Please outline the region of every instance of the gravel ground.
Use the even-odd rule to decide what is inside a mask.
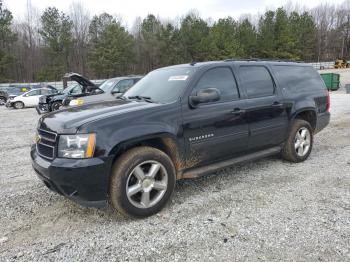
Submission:
[[[330,126],[316,136],[313,152],[306,162],[298,164],[289,163],[274,157],[225,169],[215,174],[194,180],[180,181],[177,185],[172,202],[160,213],[147,219],[139,220],[126,219],[114,213],[111,209],[103,210],[83,208],[48,190],[37,178],[31,167],[29,155],[29,149],[38,118],[34,109],[10,110],[0,106],[0,256],[0,261],[81,261],[118,261],[125,260],[140,261],[157,260],[174,261],[247,260],[348,261],[350,258],[350,95],[332,93],[331,97],[332,107],[332,120]]]

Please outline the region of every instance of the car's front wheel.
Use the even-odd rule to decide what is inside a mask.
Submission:
[[[158,212],[163,208],[170,198],[174,189],[176,180],[175,169],[171,159],[163,152],[157,149],[150,147],[136,147],[123,154],[116,162],[113,167],[110,188],[110,201],[113,207],[126,216],[137,217],[146,217],[154,214]]]
[[[307,159],[311,152],[313,144],[313,131],[311,125],[307,121],[299,119],[295,119],[293,123],[287,140],[282,150],[282,157],[287,160],[293,162],[301,162]]]
[[[62,105],[63,104],[59,101],[57,101],[53,103],[51,107],[52,111],[56,111],[59,110]]]
[[[5,105],[7,101],[7,100],[5,97],[1,97],[0,95],[0,105]]]
[[[17,109],[23,109],[24,107],[24,103],[20,101],[14,103],[14,108]]]

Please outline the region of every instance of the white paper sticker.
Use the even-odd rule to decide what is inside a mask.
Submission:
[[[183,81],[187,80],[188,76],[189,75],[179,75],[175,76],[170,76],[168,80],[169,81]]]

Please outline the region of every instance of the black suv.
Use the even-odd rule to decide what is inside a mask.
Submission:
[[[294,162],[301,162],[308,158],[312,150],[314,135],[326,126],[330,120],[329,108],[330,104],[328,92],[319,74],[310,66],[306,64],[287,62],[257,61],[228,61],[185,64],[163,68],[151,72],[131,88],[119,100],[85,105],[47,114],[39,120],[36,141],[31,150],[32,164],[39,177],[51,189],[85,206],[101,207],[110,202],[114,208],[127,215],[135,217],[145,217],[158,212],[168,201],[174,189],[176,180],[197,177],[239,162],[248,161],[279,153],[283,159]]]

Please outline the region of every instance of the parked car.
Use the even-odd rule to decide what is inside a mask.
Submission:
[[[40,179],[44,181],[47,187],[85,206],[106,206],[109,202],[117,210],[126,215],[134,217],[145,217],[156,213],[170,200],[177,179],[195,178],[227,166],[280,153],[283,159],[296,163],[306,160],[309,156],[313,147],[314,135],[327,126],[330,120],[330,99],[324,83],[313,67],[303,63],[260,61],[243,61],[228,60],[216,62],[194,63],[163,68],[151,72],[132,87],[119,100],[88,104],[45,115],[39,120],[36,141],[31,150],[32,164]]]
[[[33,89],[44,88],[50,89],[52,90],[56,90],[53,86],[49,85],[41,84],[37,85],[11,85],[5,90],[0,91],[0,105],[2,105],[6,104],[7,100],[23,94]]]
[[[142,76],[126,76],[124,77],[118,77],[106,80],[106,81],[98,87],[103,91],[103,93],[91,96],[82,97],[74,99],[68,97],[62,102],[64,106],[79,106],[87,103],[107,101],[114,100],[125,92],[142,78]]]
[[[34,107],[38,106],[39,100],[41,96],[54,94],[58,92],[56,89],[44,88],[40,88],[36,89],[33,89],[23,94],[13,97],[9,97],[9,100],[5,103],[8,108],[14,107],[13,108],[17,109],[21,109],[27,107]]]
[[[63,82],[66,83],[69,81],[73,81],[77,83],[72,84],[61,92],[57,94],[49,95],[41,97],[36,111],[40,114],[53,111],[59,110],[62,105],[63,101],[68,98],[75,98],[93,95],[100,94],[104,92],[95,84],[86,78],[76,73],[67,73],[63,78]]]

